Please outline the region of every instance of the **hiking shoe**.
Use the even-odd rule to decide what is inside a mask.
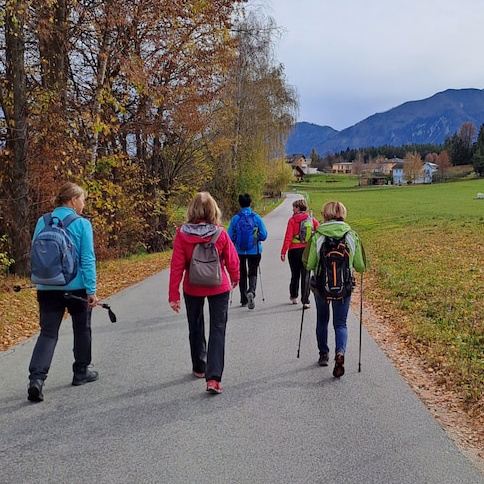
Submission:
[[[73,380],[72,381],[72,385],[76,386],[83,385],[86,383],[96,381],[99,377],[98,372],[96,371],[86,370],[86,372],[81,374],[74,374]]]
[[[291,296],[290,300],[292,304],[296,304],[298,303],[297,298],[292,298]]]
[[[36,380],[31,380],[28,387],[28,400],[32,402],[39,402],[43,401],[43,397],[42,388],[44,383],[43,380],[39,379],[34,379]]]
[[[333,372],[333,376],[337,378],[339,378],[344,375],[345,370],[344,365],[344,356],[342,353],[338,353],[335,358],[335,366]]]
[[[247,294],[248,302],[247,306],[249,310],[251,310],[255,308],[254,294],[250,292],[248,293]]]
[[[203,372],[198,372],[194,370],[193,369],[192,373],[194,377],[199,378],[205,378],[205,373]]]
[[[319,360],[318,361],[318,365],[323,367],[327,367],[329,364],[329,359],[328,354],[320,354]]]
[[[206,384],[206,391],[212,394],[218,394],[222,393],[223,389],[220,383],[220,382],[213,380],[208,380]]]

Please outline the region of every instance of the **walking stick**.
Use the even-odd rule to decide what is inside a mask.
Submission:
[[[358,372],[361,372],[361,357],[362,335],[362,324],[363,302],[363,273],[361,273],[360,292],[360,315],[359,336],[359,353],[358,368]]]
[[[309,296],[309,289],[310,271],[307,271],[305,282],[304,290],[304,294],[302,294],[302,301],[306,301]],[[297,354],[297,358],[301,357],[300,356],[300,351],[303,325],[305,309],[306,304],[303,303],[301,321],[300,328],[299,341]]]
[[[117,320],[116,316],[108,304],[99,302],[95,305],[102,307],[108,311],[109,318],[112,323],[115,323]],[[87,303],[88,301],[87,299],[74,295],[70,292],[65,292],[64,294],[64,298],[67,299],[74,299]]]
[[[259,273],[259,283],[261,291],[262,301],[265,302],[264,294],[263,290],[262,279],[260,265],[260,263],[258,267]]]

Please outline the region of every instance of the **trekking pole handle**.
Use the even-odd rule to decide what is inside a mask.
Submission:
[[[96,305],[108,310],[109,317],[112,323],[116,323],[117,319],[114,313],[111,309],[109,304],[98,302],[97,301]],[[79,296],[73,295],[73,294],[69,292],[65,292],[63,296],[67,299],[75,299],[83,302],[88,303],[88,300]]]

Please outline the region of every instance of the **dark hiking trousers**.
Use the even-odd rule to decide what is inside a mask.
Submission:
[[[48,374],[58,339],[58,332],[67,308],[72,318],[74,340],[73,351],[74,355],[73,372],[77,375],[84,374],[91,362],[91,345],[92,341],[91,330],[91,310],[85,302],[74,299],[66,299],[62,290],[37,291],[37,299],[39,304],[40,320],[40,333],[34,348],[29,367],[30,380],[40,379],[45,380]],[[71,293],[79,297],[86,298],[86,290],[76,290]]]
[[[299,285],[301,292],[301,302],[304,304],[309,304],[309,291],[306,290],[305,285],[307,277],[307,272],[302,262],[302,256],[305,248],[296,248],[288,250],[288,260],[291,272],[291,279],[289,289],[291,298],[297,298],[299,293]],[[302,300],[305,294],[307,294],[307,300]]]
[[[240,278],[239,285],[241,297],[241,304],[247,304],[248,300],[246,294],[250,291],[254,296],[256,295],[257,277],[258,268],[261,260],[261,254],[257,254],[249,255],[239,254],[240,266]]]
[[[184,297],[187,315],[189,330],[189,339],[193,371],[205,373],[207,381],[212,380],[221,381],[224,366],[225,338],[226,326],[228,315],[229,291],[220,294],[206,297],[208,301],[209,311],[209,327],[208,350],[205,335],[204,307],[205,297],[193,296],[184,293]]]

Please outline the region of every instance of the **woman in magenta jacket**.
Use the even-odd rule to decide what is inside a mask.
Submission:
[[[301,289],[301,301],[306,309],[310,307],[309,298],[309,291],[305,286],[307,278],[307,272],[302,262],[302,255],[306,246],[306,242],[299,241],[300,222],[307,219],[311,216],[307,212],[308,206],[305,199],[301,199],[293,202],[293,215],[288,221],[282,248],[281,251],[281,261],[285,262],[287,252],[291,273],[291,279],[289,287],[290,295],[290,300],[293,304],[297,304],[299,285]],[[312,220],[314,232],[320,223],[314,218]]]
[[[230,291],[238,285],[240,275],[239,260],[237,252],[227,232],[223,229],[215,244],[218,250],[222,267],[222,283],[218,286],[192,285],[189,280],[189,266],[195,244],[209,241],[220,225],[221,212],[213,197],[207,192],[200,192],[191,201],[187,210],[187,222],[177,229],[170,267],[169,294],[169,304],[176,313],[181,310],[180,293],[180,284],[183,278],[183,294],[187,314],[193,376],[206,379],[206,391],[215,394],[222,392],[221,380],[224,366],[225,336]],[[208,352],[205,334],[204,307],[205,297],[208,301],[210,322]]]

